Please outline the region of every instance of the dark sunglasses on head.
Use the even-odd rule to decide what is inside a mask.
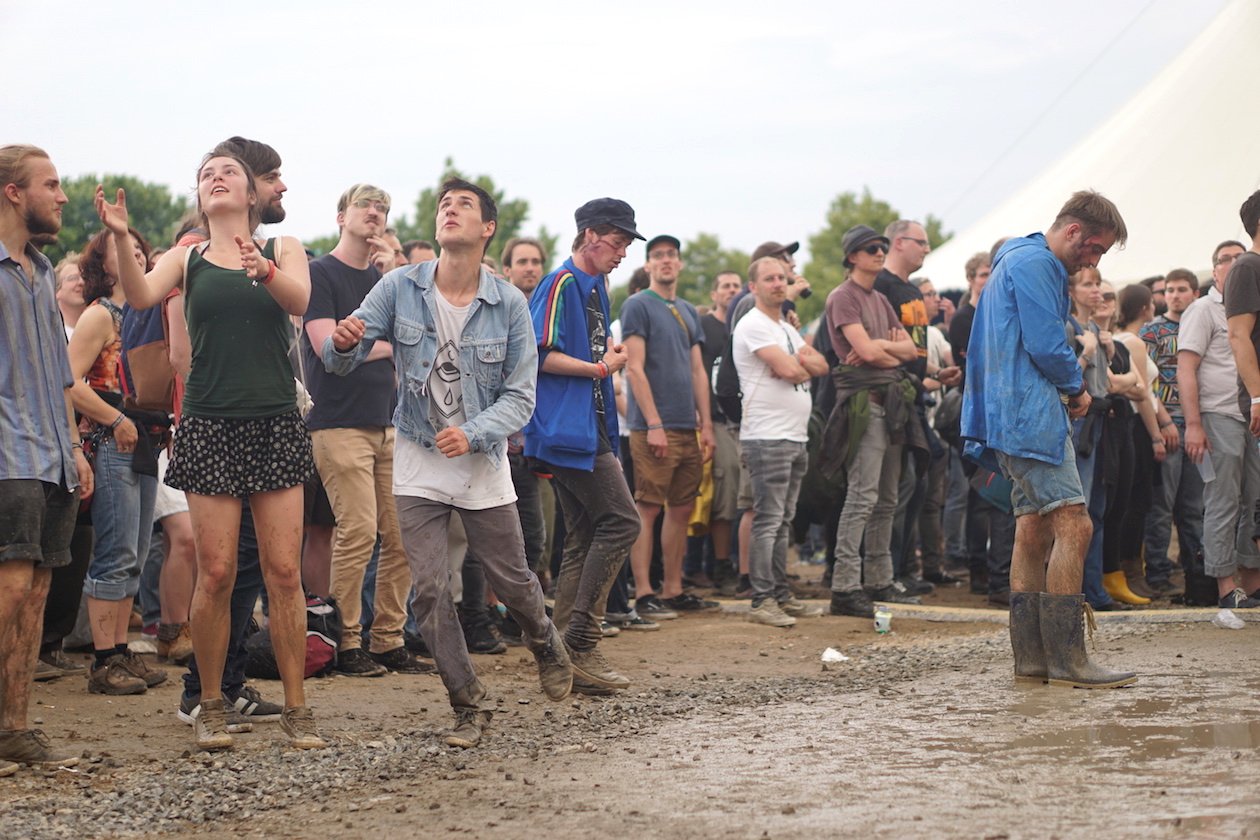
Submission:
[[[875,242],[860,249],[865,253],[869,255],[874,255],[878,253],[887,253],[889,249],[887,245],[882,242]]]

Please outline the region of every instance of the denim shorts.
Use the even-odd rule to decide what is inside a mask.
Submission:
[[[78,491],[68,491],[56,484],[32,479],[0,480],[0,561],[33,561],[37,568],[55,568],[67,565],[71,561],[70,546],[79,507]]]
[[[1013,512],[1016,517],[1036,513],[1044,515],[1060,507],[1086,503],[1071,437],[1065,436],[1063,461],[1057,465],[1034,459],[1011,455],[1000,451],[996,452],[997,458],[1003,472],[1013,485],[1011,496]]]

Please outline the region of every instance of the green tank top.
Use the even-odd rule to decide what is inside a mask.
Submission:
[[[184,304],[191,344],[191,371],[186,383],[182,413],[196,417],[245,419],[273,417],[296,409],[296,395],[293,372],[288,353],[294,329],[287,315],[261,283],[255,285],[242,270],[229,270],[211,263],[195,250],[189,257],[184,290]],[[274,239],[268,239],[261,253],[274,260]]]

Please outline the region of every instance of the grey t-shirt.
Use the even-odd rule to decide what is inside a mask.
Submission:
[[[697,427],[695,396],[692,388],[691,347],[702,343],[704,335],[696,309],[685,300],[666,301],[649,289],[628,298],[623,304],[620,317],[623,340],[632,336],[641,336],[646,343],[645,368],[653,399],[665,429],[689,430]],[[628,424],[632,431],[645,431],[648,423],[637,404],[631,387],[628,394]]]
[[[1183,314],[1178,335],[1178,354],[1191,350],[1202,358],[1198,372],[1200,413],[1213,413],[1243,419],[1238,400],[1237,370],[1229,341],[1226,311],[1219,291],[1214,288],[1207,295],[1193,302]],[[1185,395],[1183,391],[1182,398],[1184,404]]]

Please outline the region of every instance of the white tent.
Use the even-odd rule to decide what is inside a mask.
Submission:
[[[938,288],[956,288],[965,284],[964,263],[977,251],[988,251],[998,238],[1045,230],[1072,191],[1088,188],[1097,190],[1115,202],[1126,221],[1129,235],[1127,248],[1110,252],[1099,264],[1105,278],[1118,283],[1131,282],[1181,266],[1207,276],[1212,250],[1223,239],[1246,241],[1238,216],[1238,207],[1260,184],[1260,111],[1250,100],[1248,89],[1260,76],[1260,1],[1234,0],[1188,47],[1126,105],[1055,164],[929,256],[919,275],[931,277]]]

